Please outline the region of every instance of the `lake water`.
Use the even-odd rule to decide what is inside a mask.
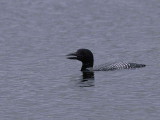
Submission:
[[[0,3],[0,119],[3,120],[159,120],[160,118],[160,0],[34,0],[1,0]],[[95,65],[111,62],[120,61],[142,63],[148,65],[144,68],[131,70],[124,70],[104,72],[100,71],[94,73],[94,78],[83,81],[83,76],[80,70],[82,64],[78,61],[73,61],[66,59],[66,54],[75,51],[80,48],[88,48],[93,52],[95,59]]]

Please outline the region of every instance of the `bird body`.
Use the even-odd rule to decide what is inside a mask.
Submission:
[[[147,66],[145,64],[129,63],[125,62],[121,62],[110,64],[104,64],[97,66],[93,67],[94,63],[94,59],[93,54],[90,50],[86,49],[80,49],[76,51],[76,52],[68,54],[67,57],[68,55],[68,59],[78,60],[82,62],[81,72],[82,71],[108,71],[115,70],[124,69],[128,69],[139,68]]]
[[[114,70],[127,69],[131,69],[145,67],[145,65],[143,64],[132,63],[122,62],[117,62],[119,63],[105,64],[104,64],[97,66],[94,67],[94,71],[107,71]]]

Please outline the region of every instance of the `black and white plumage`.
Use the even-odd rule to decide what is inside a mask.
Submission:
[[[87,49],[80,49],[78,50],[76,51],[78,52],[71,53],[67,55],[68,57],[68,59],[72,59],[81,61],[82,63],[81,71],[109,71],[113,70],[126,69],[139,68],[144,67],[147,65],[143,64],[132,63],[122,62],[110,64],[104,64],[97,66],[96,65],[93,69],[94,59],[93,55],[91,51]]]
[[[128,69],[139,68],[147,66],[143,64],[132,63],[122,62],[117,62],[119,63],[105,64],[97,66],[94,67],[94,70],[97,71],[104,71],[117,70],[124,69]]]

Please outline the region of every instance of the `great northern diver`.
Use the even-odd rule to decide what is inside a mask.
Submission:
[[[78,49],[76,52],[68,54],[67,56],[69,56],[66,58],[71,59],[78,60],[82,62],[81,72],[82,71],[108,71],[113,70],[124,69],[139,68],[147,66],[144,64],[130,63],[122,62],[111,64],[105,64],[98,66],[94,68],[93,69],[94,59],[92,52],[90,50],[86,49]]]

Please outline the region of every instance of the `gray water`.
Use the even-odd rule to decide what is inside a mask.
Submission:
[[[160,118],[160,0],[33,0],[1,0],[0,3],[0,120],[159,120]],[[80,70],[81,64],[79,61],[73,61],[66,59],[66,54],[75,51],[80,48],[88,48],[93,52],[95,59],[95,65],[111,62],[121,61],[142,63],[147,65],[145,68],[130,70],[111,71],[107,72],[100,71],[94,73],[94,78],[83,81],[83,77]]]

